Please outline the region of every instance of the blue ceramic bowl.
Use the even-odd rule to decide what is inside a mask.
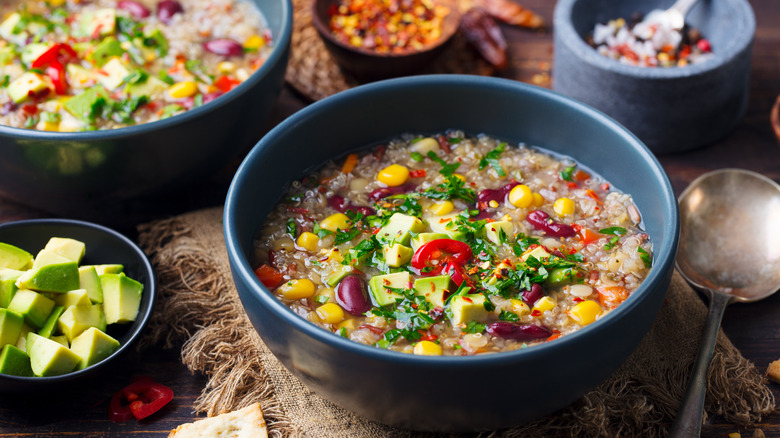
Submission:
[[[440,431],[469,431],[501,428],[525,422],[568,405],[602,382],[630,355],[648,329],[663,301],[672,273],[679,226],[676,198],[663,168],[639,140],[608,117],[588,107],[544,89],[504,79],[455,75],[432,75],[387,80],[361,86],[321,100],[288,118],[265,136],[246,157],[237,172],[228,193],[224,215],[224,231],[233,277],[247,315],[267,346],[287,368],[313,390],[342,407],[378,422],[419,430]],[[614,186],[633,195],[654,245],[654,268],[640,288],[616,310],[598,322],[559,340],[524,350],[471,357],[437,357],[408,355],[355,343],[316,327],[290,310],[273,296],[254,276],[253,243],[266,217],[291,183],[325,162],[408,133],[432,134],[453,128],[472,134],[485,133],[515,144],[522,142],[572,157],[608,179]]]
[[[72,389],[88,380],[96,385],[98,377],[107,371],[129,350],[140,337],[151,315],[156,295],[156,280],[151,264],[142,250],[125,236],[113,230],[94,223],[64,219],[33,219],[0,224],[0,242],[11,244],[34,254],[45,246],[50,237],[60,237],[78,239],[86,244],[86,252],[82,264],[123,264],[125,274],[143,284],[144,288],[138,315],[134,322],[122,325],[116,324],[108,326],[107,333],[120,342],[120,348],[106,359],[82,370],[59,376],[45,377],[23,377],[0,374],[0,392],[17,393],[49,392],[65,388]]]
[[[264,16],[271,32],[276,46],[265,63],[246,81],[225,95],[207,104],[171,118],[145,124],[112,130],[73,133],[45,132],[0,126],[0,196],[68,217],[90,217],[89,213],[100,210],[105,204],[179,188],[206,178],[249,149],[263,134],[263,124],[276,102],[282,87],[288,58],[292,31],[292,6],[290,0],[253,0]]]
[[[590,105],[613,117],[641,139],[655,153],[680,152],[711,143],[731,132],[741,120],[747,107],[752,44],[755,31],[755,17],[747,0],[701,0],[689,11],[686,21],[691,27],[696,28],[711,42],[714,57],[704,62],[683,67],[650,68],[627,65],[600,55],[584,41],[585,36],[592,32],[595,24],[621,17],[627,18],[635,12],[646,13],[656,9],[665,9],[672,5],[673,0],[559,0],[554,15],[554,55],[553,90]]]

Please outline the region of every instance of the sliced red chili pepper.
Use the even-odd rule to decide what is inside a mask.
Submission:
[[[214,85],[220,90],[224,92],[228,92],[241,83],[241,81],[226,75],[223,75],[214,81]]]
[[[68,86],[65,69],[63,65],[58,61],[54,60],[46,67],[45,71],[46,75],[50,77],[53,83],[56,94],[61,95],[66,94]]]
[[[435,275],[443,270],[445,263],[450,262],[459,265],[465,264],[472,256],[472,250],[468,244],[452,239],[437,239],[426,243],[419,247],[412,257],[411,264],[413,268],[420,269],[423,275]],[[429,272],[422,272],[427,268],[434,268],[434,270]],[[431,262],[436,261],[440,262],[436,264]]]
[[[120,423],[128,421],[133,418],[132,412],[127,404],[123,404],[123,396],[121,390],[112,396],[109,406],[109,419],[113,422]]]
[[[454,283],[455,282],[458,287],[460,287],[464,281],[465,281],[468,286],[474,288],[474,281],[470,278],[461,265],[454,263],[448,260],[443,268],[442,272],[450,276]]]
[[[173,398],[173,391],[168,387],[158,383],[149,377],[140,377],[113,395],[109,407],[109,418],[115,422],[124,422],[134,417],[138,420],[145,418],[153,414],[169,403]]]
[[[70,45],[63,43],[57,43],[48,49],[32,62],[31,67],[34,68],[42,68],[47,66],[54,62],[58,62],[61,64],[65,63],[63,58],[59,55],[67,55],[71,58],[77,58],[77,53]]]

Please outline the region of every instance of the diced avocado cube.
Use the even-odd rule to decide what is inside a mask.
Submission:
[[[33,261],[33,257],[31,253],[10,244],[0,242],[0,268],[4,268],[22,271],[29,269],[32,265]]]
[[[533,257],[540,261],[548,258],[552,255],[546,249],[546,248],[540,245],[527,250],[520,256],[520,260],[525,262],[527,260],[531,257]]]
[[[8,344],[2,347],[2,352],[0,352],[0,374],[12,375],[26,377],[32,377],[33,373],[30,362],[29,356],[22,350],[16,347],[15,345]]]
[[[451,239],[462,241],[466,235],[466,231],[461,230],[454,219],[458,214],[450,214],[439,217],[435,217],[428,220],[428,223],[432,231],[436,233],[446,234]]]
[[[73,261],[55,252],[45,249],[41,249],[35,257],[33,261],[32,269],[36,269],[47,265],[65,263],[71,262]]]
[[[133,322],[138,314],[143,290],[143,285],[137,281],[128,277],[123,273],[119,274],[104,274],[99,276],[100,278],[103,291],[103,306],[105,313],[106,320],[108,324]]]
[[[422,296],[429,302],[435,306],[443,308],[445,304],[444,301],[447,295],[456,289],[455,284],[449,275],[442,275],[438,276],[434,276],[416,279],[414,283],[415,295]]]
[[[55,305],[54,301],[34,291],[26,289],[19,289],[9,304],[8,310],[15,312],[23,316],[26,323],[36,329],[40,329],[45,323],[48,317]]]
[[[31,43],[24,46],[21,53],[21,60],[26,66],[30,66],[32,63],[51,47],[47,44],[39,43]]]
[[[411,275],[406,271],[402,272],[380,275],[372,277],[369,283],[369,288],[374,301],[378,306],[383,306],[395,303],[397,298],[403,298],[403,296],[390,289],[405,289],[407,290],[411,288]]]
[[[99,265],[86,265],[83,267],[90,266],[94,266],[98,276],[105,274],[118,274],[123,272],[123,265],[119,264],[101,264]]]
[[[46,250],[50,250],[72,261],[79,263],[81,262],[85,254],[85,244],[78,240],[69,238],[51,237],[44,248]]]
[[[414,253],[412,249],[406,246],[396,243],[395,244],[383,246],[383,253],[386,263],[391,267],[399,267],[404,265],[410,261]]]
[[[97,74],[77,64],[68,63],[66,67],[67,75],[70,86],[76,88],[85,88],[94,85],[97,80]]]
[[[110,99],[105,89],[99,85],[85,90],[80,94],[68,99],[63,105],[68,112],[78,119],[87,123],[93,122],[97,114],[100,110]]]
[[[109,35],[114,33],[116,25],[116,10],[112,8],[102,8],[82,14],[79,24],[78,35],[86,37],[92,37],[98,35]]]
[[[79,267],[79,272],[80,288],[86,290],[88,296],[92,303],[103,303],[103,295],[102,286],[95,266],[91,265]]]
[[[514,235],[514,225],[509,221],[499,220],[501,221],[490,222],[485,225],[486,238],[496,244],[501,244],[512,238]]]
[[[95,48],[91,55],[93,62],[99,67],[103,67],[110,59],[121,56],[124,52],[124,51],[119,41],[114,36],[108,36],[101,41]]]
[[[33,374],[40,377],[61,375],[72,372],[81,361],[80,357],[69,349],[58,343],[49,339],[40,336],[34,333],[29,333],[27,344]]]
[[[66,336],[64,335],[58,335],[56,336],[51,336],[50,339],[64,346],[65,347],[70,347],[69,342]]]
[[[48,77],[34,72],[26,72],[10,83],[7,89],[8,94],[14,103],[20,103],[24,101],[32,95],[43,94],[44,90],[53,90],[53,85]]]
[[[60,317],[63,313],[66,308],[60,305],[55,305],[46,321],[43,326],[38,332],[37,334],[41,336],[46,338],[50,338],[54,331],[57,326],[58,321]]]
[[[0,47],[0,66],[4,66],[9,64],[15,59],[17,55],[15,50],[13,46],[7,46],[5,47]]]
[[[72,340],[70,349],[82,359],[76,369],[83,369],[94,364],[99,362],[108,357],[118,349],[120,345],[118,341],[97,328],[91,327]]]
[[[114,57],[107,62],[96,76],[99,83],[109,90],[113,91],[120,87],[123,83],[125,78],[129,76],[130,72],[120,59],[119,57]]]
[[[467,295],[457,296],[452,299],[450,303],[452,314],[452,324],[465,324],[472,321],[479,322],[483,322],[488,319],[489,313],[485,308],[486,297],[481,294],[465,294]]]
[[[444,233],[420,233],[412,237],[410,241],[413,251],[417,251],[418,248],[424,244],[430,242],[434,240],[443,239],[447,239],[451,237]]]
[[[84,306],[73,306],[69,307],[63,312],[58,321],[58,326],[61,332],[71,341],[85,330],[91,327],[95,327],[103,331],[105,331],[107,325],[104,310],[100,304]]]
[[[18,278],[22,275],[23,271],[12,269],[0,269],[0,308],[7,308],[17,289],[16,282]]]
[[[46,265],[26,271],[21,275],[17,281],[18,288],[25,288],[40,292],[62,293],[79,288],[79,279],[78,266],[76,262],[66,262]]]
[[[169,85],[160,79],[150,75],[145,81],[139,83],[129,84],[124,90],[130,97],[137,98],[142,96],[146,96],[150,98],[156,97],[164,93],[169,89]]]
[[[566,284],[573,282],[577,273],[576,269],[573,267],[566,267],[562,268],[555,268],[550,271],[547,279],[547,283],[553,286],[558,286]]]
[[[26,352],[26,341],[29,333],[34,332],[34,329],[25,323],[23,323],[21,331],[18,339],[15,344],[16,347]]]
[[[326,284],[330,287],[335,287],[344,277],[353,272],[354,268],[348,265],[340,265],[335,269],[333,273],[328,276],[326,280]]]
[[[0,347],[7,344],[16,344],[22,329],[24,322],[23,316],[13,311],[10,311],[6,309],[0,309]]]
[[[380,242],[389,243],[397,243],[408,246],[411,237],[411,233],[419,233],[425,230],[425,224],[419,219],[413,216],[407,215],[400,213],[394,213],[391,217],[386,225],[382,227],[376,235],[376,237]]]
[[[11,40],[13,36],[13,31],[21,20],[21,14],[14,12],[9,15],[0,25],[0,36],[4,39]]]

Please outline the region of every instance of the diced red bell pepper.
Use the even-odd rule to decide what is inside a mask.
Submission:
[[[241,81],[226,75],[223,75],[214,81],[213,85],[223,92],[227,92],[231,90],[241,83]]]
[[[472,256],[472,250],[468,244],[452,239],[437,239],[426,243],[419,247],[412,257],[411,263],[412,267],[421,270],[422,275],[435,275],[443,270],[446,263],[453,263],[459,265],[465,264]],[[433,268],[434,270],[426,273],[423,270],[427,268]],[[439,261],[435,265],[433,261]]]
[[[255,274],[260,281],[268,288],[273,288],[277,286],[284,281],[284,275],[272,267],[266,264],[263,264],[254,271]]]
[[[109,418],[115,422],[124,422],[134,417],[138,420],[148,417],[158,411],[170,402],[173,398],[173,391],[167,386],[160,384],[149,378],[141,378],[134,381],[113,395],[109,407]]]

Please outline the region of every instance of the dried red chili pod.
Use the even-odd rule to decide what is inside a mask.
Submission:
[[[472,8],[463,15],[461,21],[461,28],[468,42],[478,51],[481,56],[498,69],[504,69],[508,66],[507,51],[507,44],[503,34],[499,26],[487,12],[480,8]]]

